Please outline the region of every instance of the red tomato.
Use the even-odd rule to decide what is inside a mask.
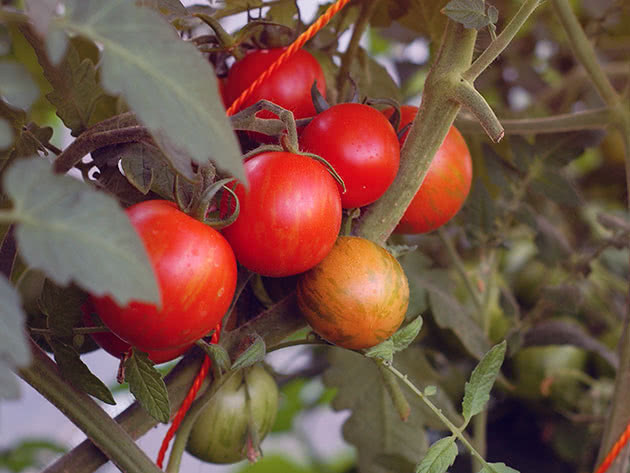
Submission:
[[[125,342],[111,332],[90,333],[93,340],[104,350],[111,355],[120,359],[131,349],[131,345]],[[148,352],[148,356],[153,363],[158,364],[164,363],[172,360],[178,357],[190,349],[192,344],[183,347],[171,350],[152,350]],[[93,310],[92,305],[89,301],[81,307],[83,315],[82,318],[84,327],[91,327],[95,326],[94,321],[90,313]]]
[[[292,111],[296,119],[314,116],[316,112],[311,97],[311,88],[315,80],[320,94],[325,95],[326,84],[323,72],[317,60],[307,51],[300,49],[297,53],[280,66],[269,78],[260,85],[243,105],[241,109],[253,105],[261,99],[265,99]],[[267,70],[272,63],[283,53],[286,48],[276,48],[252,51],[230,68],[225,87],[225,98],[228,106],[234,102],[240,95],[246,89]],[[270,118],[274,115],[270,113],[259,113],[258,116]]]
[[[395,230],[396,233],[416,234],[429,232],[443,225],[456,215],[463,205],[468,195],[471,186],[472,176],[472,162],[469,150],[462,136],[456,128],[452,126],[434,158],[422,184]],[[401,120],[399,129],[412,122],[419,108],[411,106],[401,106]],[[389,108],[382,111],[386,116],[390,116],[394,109]],[[401,138],[401,146],[407,136],[408,130]]]
[[[287,152],[267,152],[254,156],[245,163],[245,170],[250,187],[247,193],[242,185],[235,187],[240,203],[240,214],[233,224],[223,229],[223,233],[234,250],[238,261],[247,268],[264,276],[281,277],[300,273],[319,263],[331,249],[337,237],[341,223],[341,202],[336,182],[324,165],[309,157]],[[227,196],[222,202],[222,211],[227,214],[229,207]]]
[[[354,103],[337,104],[316,116],[305,128],[300,138],[302,150],[319,155],[331,164],[344,181],[347,191],[341,196],[343,208],[361,207],[376,201],[392,183],[398,170],[400,158],[399,145],[396,133],[390,123],[380,112],[366,105]]]
[[[159,310],[156,305],[133,301],[125,307],[120,307],[109,297],[92,298],[97,313],[104,324],[123,340],[143,351],[168,350],[186,346],[210,332],[219,322],[231,303],[235,289],[237,275],[235,257],[229,245],[219,232],[183,213],[171,202],[154,200],[141,202],[127,209],[128,216],[144,243],[160,287],[162,302]]]

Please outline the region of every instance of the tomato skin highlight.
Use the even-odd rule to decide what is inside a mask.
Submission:
[[[297,291],[298,304],[304,316],[314,331],[327,340],[339,346],[350,349],[366,348],[379,344],[391,336],[403,322],[409,301],[409,286],[405,273],[396,259],[383,248],[364,238],[342,236],[337,242],[326,258],[318,265],[299,277]]]
[[[232,247],[240,264],[253,271],[265,276],[282,277],[300,273],[314,266],[322,260],[334,245],[340,228],[342,213],[339,193],[336,182],[324,165],[309,157],[287,152],[266,152],[253,157],[245,163],[245,170],[250,187],[248,192],[240,183],[235,190],[240,202],[240,213],[235,222],[221,231]],[[231,200],[224,197],[221,203],[222,213],[229,214]]]
[[[395,233],[410,234],[418,234],[430,232],[445,224],[457,214],[466,200],[470,190],[472,179],[472,161],[469,150],[461,134],[455,127],[451,126],[445,139],[436,154],[422,184],[395,230]],[[401,106],[401,120],[399,129],[412,122],[419,108],[411,106]],[[382,111],[386,116],[390,116],[394,109],[389,108]],[[401,137],[400,146],[405,142],[409,129]]]
[[[318,114],[305,128],[300,137],[300,145],[303,150],[320,156],[330,163],[344,181],[347,191],[341,195],[343,209],[366,206],[380,198],[393,181],[398,171],[400,159],[400,149],[396,133],[391,125],[380,112],[364,104],[352,103],[342,103],[334,106]]]
[[[317,80],[317,89],[325,97],[326,89],[325,77],[320,65],[313,55],[304,49],[300,49],[274,72],[267,80],[263,82],[243,104],[240,109],[250,106],[263,99],[268,100],[284,108],[292,111],[296,119],[314,116],[316,112],[311,97],[311,86]],[[227,106],[231,105],[241,94],[245,90],[268,69],[271,65],[287,48],[273,48],[250,51],[245,57],[233,64],[229,71],[225,85],[225,97]],[[269,112],[259,112],[257,116],[267,118],[275,116]]]
[[[137,203],[126,210],[132,224],[143,241],[153,267],[160,289],[162,303],[158,310],[157,305],[134,301],[121,308],[108,296],[91,298],[97,313],[105,325],[120,338],[142,351],[169,350],[188,346],[211,331],[221,320],[228,308],[234,295],[237,274],[235,257],[228,243],[219,232],[183,213],[172,202],[154,200]]]

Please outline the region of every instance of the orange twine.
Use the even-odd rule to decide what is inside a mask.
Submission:
[[[351,0],[337,0],[334,4],[291,44],[262,75],[247,88],[232,104],[225,113],[230,116],[237,112],[242,105],[259,86],[266,80],[285,62],[293,55],[322,28],[329,22],[331,18],[343,8]],[[211,366],[209,357],[205,356],[201,367],[186,397],[175,416],[171,425],[164,438],[158,454],[156,464],[161,468],[170,442],[175,434],[196,396]],[[220,325],[218,325],[211,339],[211,343],[217,343],[219,339]]]
[[[613,446],[602,463],[596,471],[596,473],[605,473],[620,453],[624,447],[630,439],[630,422],[626,428],[617,441]]]

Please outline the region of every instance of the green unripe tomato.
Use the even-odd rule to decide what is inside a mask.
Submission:
[[[550,345],[548,346],[533,346],[522,349],[513,357],[513,365],[515,377],[516,393],[524,398],[532,400],[540,400],[547,396],[553,400],[562,404],[571,403],[579,398],[579,381],[572,372],[583,371],[587,360],[587,351],[571,345]]]
[[[278,406],[279,391],[274,379],[261,365],[256,365],[237,372],[221,386],[196,420],[188,440],[186,450],[192,455],[205,462],[225,464],[239,461],[247,458],[248,438],[248,423],[254,426],[255,433],[252,437],[260,441],[267,435],[273,426]]]

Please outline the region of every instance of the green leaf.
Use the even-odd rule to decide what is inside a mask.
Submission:
[[[20,393],[18,384],[12,369],[16,367],[27,366],[31,361],[31,352],[24,329],[25,316],[21,306],[20,298],[16,289],[12,287],[4,276],[0,273],[0,399],[17,399]]]
[[[406,422],[402,421],[392,402],[376,365],[373,361],[353,352],[332,348],[329,352],[330,367],[324,374],[324,382],[326,386],[337,389],[337,394],[331,405],[336,410],[351,409],[351,414],[343,427],[344,438],[350,443],[356,446],[358,453],[358,470],[364,473],[384,473],[389,470],[380,463],[379,459],[395,457],[414,465],[420,461],[428,446],[425,432],[427,427],[443,430],[444,426],[431,410],[416,396],[410,396],[408,400],[411,408],[411,414]],[[396,355],[395,365],[401,371],[408,375],[409,379],[421,389],[429,385],[439,385],[441,380],[439,375],[434,371],[422,350],[414,346]],[[458,423],[460,418],[446,395],[440,390],[433,400],[449,418]]]
[[[475,178],[466,205],[463,210],[467,223],[477,230],[485,234],[490,233],[494,228],[497,211],[495,204],[488,190],[480,178]]]
[[[178,16],[187,15],[186,7],[182,4],[180,0],[138,0],[136,3],[141,6],[145,6],[153,8],[161,12],[166,14],[168,13],[178,15]]]
[[[46,466],[46,459],[55,454],[65,453],[67,449],[49,440],[41,440],[35,438],[31,439],[21,440],[7,448],[3,447],[0,451],[0,470],[12,472],[32,471],[37,470],[39,471]]]
[[[4,174],[4,189],[14,204],[10,214],[18,223],[16,234],[19,247],[22,255],[30,266],[41,269],[58,284],[66,285],[72,280],[91,293],[98,295],[111,294],[119,304],[124,305],[131,300],[138,300],[157,303],[160,299],[159,290],[145,248],[129,220],[115,199],[71,177],[52,174],[50,164],[41,159],[25,159],[14,163]]]
[[[254,334],[248,347],[237,358],[232,365],[232,370],[236,371],[237,370],[251,366],[264,359],[266,352],[266,346],[264,341],[258,334]]]
[[[580,130],[582,131],[548,134],[544,134],[536,135],[534,147],[537,157],[547,165],[560,166],[564,166],[573,160],[581,156],[586,148],[597,146],[601,141],[604,135],[602,131],[596,130]]]
[[[430,447],[422,461],[416,469],[416,473],[445,473],[447,470],[454,462],[458,452],[454,436],[450,436],[441,439],[436,442]]]
[[[451,0],[442,10],[443,13],[453,20],[464,25],[465,28],[474,29],[478,30],[492,24],[491,18],[485,11],[485,4],[484,0]]]
[[[417,316],[412,322],[406,325],[393,334],[391,338],[393,343],[395,352],[401,351],[405,349],[415,340],[421,329],[423,324],[423,320],[421,316]]]
[[[388,27],[394,21],[415,32],[428,37],[434,41],[438,41],[443,33],[447,17],[441,14],[441,10],[445,5],[448,0],[400,0],[395,2],[380,2],[375,12],[370,21],[371,26]]]
[[[11,104],[21,109],[28,110],[38,98],[40,94],[39,88],[29,73],[22,64],[14,62],[2,61],[0,64],[0,76],[3,80],[0,84],[0,94]]]
[[[394,353],[395,353],[394,344],[391,338],[379,344],[369,348],[363,351],[364,355],[369,358],[381,359],[387,362],[392,362]]]
[[[481,469],[479,473],[519,473],[519,470],[514,469],[508,466],[503,463],[489,463]]]
[[[357,58],[352,63],[349,74],[356,82],[361,95],[373,98],[387,97],[396,100],[400,102],[402,98],[400,89],[387,70],[387,69],[370,56],[362,47],[357,52]]]
[[[475,415],[481,412],[489,399],[490,392],[498,375],[505,356],[507,343],[504,341],[499,344],[495,345],[491,350],[487,352],[473,371],[469,380],[465,385],[465,389],[464,398],[462,402],[462,409],[466,423]]]
[[[53,86],[53,90],[45,96],[56,108],[56,113],[71,131],[73,136],[77,136],[89,126],[91,117],[95,109],[96,102],[105,95],[103,90],[97,82],[96,71],[94,64],[90,58],[81,59],[75,44],[79,40],[71,39],[63,59],[57,68],[44,68],[44,74]]]
[[[163,153],[157,147],[144,143],[128,143],[116,147],[116,153],[121,159],[121,165],[126,177],[130,184],[144,194],[147,194],[150,189],[166,198],[173,198],[174,179],[175,175]]]
[[[51,338],[49,342],[54,354],[55,360],[63,377],[75,387],[82,390],[107,404],[114,405],[116,404],[112,395],[106,385],[89,370],[89,369],[81,360],[78,352],[71,346],[58,340]]]
[[[72,337],[74,334],[73,329],[81,325],[82,314],[81,307],[86,297],[85,293],[80,290],[75,286],[63,287],[59,287],[47,279],[44,283],[43,290],[41,294],[40,307],[43,313],[47,315],[48,328],[52,331],[53,335],[60,337]]]
[[[0,360],[13,366],[19,367],[28,365],[31,361],[31,354],[24,329],[25,316],[22,309],[19,295],[15,288],[9,284],[8,280],[0,273]]]
[[[454,296],[455,284],[446,270],[432,270],[421,273],[409,274],[410,285],[416,285],[426,290],[429,296],[429,302],[435,321],[439,327],[452,330],[469,352],[480,360],[490,348],[490,343],[483,331],[475,321],[470,313]]]
[[[213,68],[192,44],[181,40],[174,29],[159,13],[124,0],[113,0],[106,2],[98,0],[67,0],[66,5],[66,16],[57,23],[68,30],[88,37],[103,46],[100,69],[103,88],[112,94],[121,94],[140,119],[151,131],[156,141],[181,173],[192,179],[191,159],[199,164],[205,164],[211,159],[223,170],[245,181],[238,143],[227,118],[218,91],[217,81]],[[187,166],[178,165],[177,157],[179,155],[190,156]]]
[[[8,148],[12,145],[14,138],[14,133],[10,123],[7,120],[0,118],[0,150],[4,150]]]
[[[531,190],[548,198],[558,203],[575,207],[582,205],[583,200],[573,183],[558,170],[548,169],[531,182]]]
[[[167,390],[161,374],[153,365],[147,354],[134,349],[132,355],[124,362],[125,379],[129,384],[129,389],[144,409],[154,418],[163,423],[168,423],[170,416],[170,405]]]
[[[44,147],[44,144],[48,144],[53,135],[53,131],[51,127],[41,127],[32,122],[20,128],[20,133],[16,141],[14,149],[11,154],[12,158],[28,157],[41,152],[48,155],[48,150]]]
[[[231,367],[231,361],[228,352],[221,345],[204,343],[201,346],[212,361],[212,363],[218,367],[222,372],[228,371]]]
[[[432,386],[427,386],[424,390],[424,395],[429,397],[434,395],[437,393],[437,389],[436,386],[434,386],[430,385]]]

